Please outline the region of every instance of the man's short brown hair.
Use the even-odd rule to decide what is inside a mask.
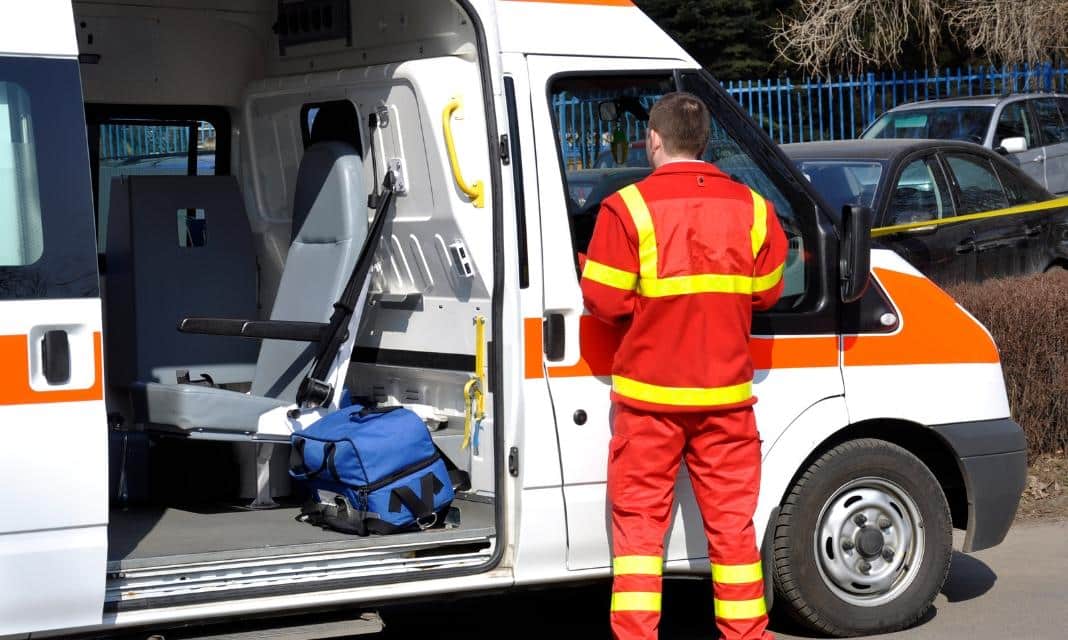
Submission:
[[[690,156],[696,158],[704,152],[710,133],[710,115],[704,103],[692,94],[681,92],[672,92],[665,95],[653,105],[649,113],[648,126],[660,135],[666,152],[673,156]]]

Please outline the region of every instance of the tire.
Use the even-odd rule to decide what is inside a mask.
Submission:
[[[823,454],[801,474],[786,497],[776,521],[773,548],[773,580],[777,604],[799,623],[817,632],[841,637],[893,632],[912,626],[924,616],[947,578],[952,552],[952,529],[947,499],[933,474],[916,456],[896,445],[878,439],[862,439],[845,442]]]

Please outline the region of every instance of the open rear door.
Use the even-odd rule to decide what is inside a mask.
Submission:
[[[0,635],[88,625],[101,622],[107,549],[107,433],[101,351],[102,325],[89,168],[73,19],[69,2],[32,2],[13,11],[17,19],[0,21],[0,427],[4,434],[0,452],[0,624]],[[10,33],[12,29],[43,36],[33,43]],[[67,49],[65,58],[56,50],[26,49],[32,45]],[[69,36],[69,42],[56,45],[57,31]],[[24,42],[23,51],[10,51]]]

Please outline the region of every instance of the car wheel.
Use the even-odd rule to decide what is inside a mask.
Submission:
[[[783,502],[775,527],[773,577],[777,601],[793,618],[816,631],[837,636],[849,636],[891,632],[912,626],[926,613],[947,577],[952,551],[951,521],[947,501],[934,475],[916,456],[896,445],[878,439],[860,439],[843,443],[823,454],[802,473]]]

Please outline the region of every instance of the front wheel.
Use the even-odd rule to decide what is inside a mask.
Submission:
[[[896,445],[878,439],[860,439],[844,443],[823,454],[802,473],[785,500],[775,525],[773,577],[777,598],[791,616],[812,629],[840,637],[896,631],[913,625],[926,613],[947,577],[952,551],[951,521],[947,501],[934,475],[916,456]]]

